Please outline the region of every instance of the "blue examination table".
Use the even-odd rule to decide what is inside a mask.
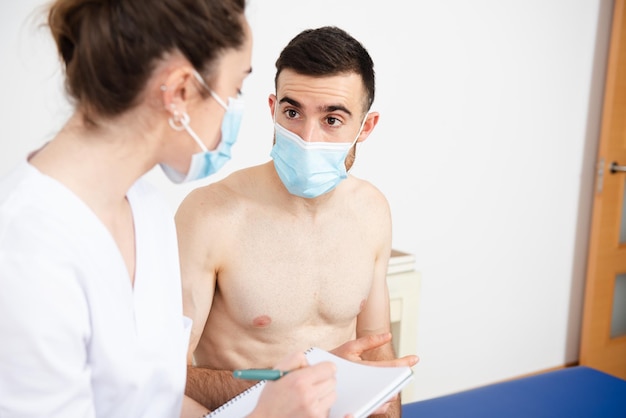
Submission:
[[[583,366],[576,366],[495,384],[435,398],[402,405],[403,418],[530,418],[626,418],[626,381],[591,368]]]

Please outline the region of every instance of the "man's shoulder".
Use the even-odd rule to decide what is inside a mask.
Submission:
[[[258,185],[264,174],[264,170],[259,166],[254,166],[236,171],[219,181],[194,189],[184,198],[179,207],[178,213],[187,213],[191,212],[204,215],[221,215],[236,216],[240,209],[247,207],[258,191]]]
[[[176,213],[176,218],[199,219],[203,219],[209,222],[213,216],[218,215],[223,212],[225,214],[230,213],[234,203],[232,191],[222,182],[215,183],[193,189],[182,201],[179,206]]]
[[[364,179],[352,176],[348,177],[351,180],[349,184],[351,188],[350,189],[351,196],[358,201],[365,200],[371,204],[375,204],[383,206],[387,206],[388,204],[387,199],[383,192],[375,185],[369,181]]]

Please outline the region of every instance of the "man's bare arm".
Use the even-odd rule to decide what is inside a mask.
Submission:
[[[185,389],[186,396],[212,410],[243,390],[250,382],[233,382],[229,384],[234,378],[224,371],[200,368],[194,367],[194,354],[202,335],[212,306],[216,283],[215,260],[210,257],[215,257],[217,252],[210,247],[213,241],[205,239],[208,229],[215,233],[210,223],[211,218],[201,210],[209,195],[205,194],[201,189],[196,189],[185,198],[179,207],[175,217],[178,236],[183,296],[183,313],[193,321],[190,336],[187,357],[187,379]]]
[[[396,359],[391,340],[379,346],[363,352],[361,356],[362,360],[367,362],[374,363],[388,362]],[[401,406],[400,393],[398,395],[386,403],[382,408],[378,410],[379,413],[371,416],[374,417],[399,418],[401,415]],[[388,322],[381,324],[377,321],[373,322],[367,322],[360,315],[357,321],[357,338],[371,334],[367,326],[372,326],[376,331],[380,330],[387,331],[390,326]],[[389,310],[388,303],[382,302],[375,308],[383,318],[389,318]],[[388,300],[388,293],[385,288],[382,292],[384,296],[383,301]],[[365,330],[362,328],[365,324]]]
[[[187,383],[185,391],[185,395],[195,400],[209,409],[214,410],[235,396],[256,383],[255,381],[251,381],[233,378],[232,371],[222,370],[215,370],[207,368],[192,366],[187,366]]]
[[[374,272],[374,279],[366,305],[357,318],[356,333],[358,337],[385,332],[389,332],[391,328],[390,319],[389,293],[387,283],[387,267],[391,251],[390,234],[380,234],[387,237],[381,243],[375,263]],[[365,352],[362,356],[363,360],[373,362],[390,361],[396,358],[391,341]],[[401,406],[400,393],[390,400],[372,416],[376,417],[399,418],[401,414]],[[383,230],[389,232],[389,225],[382,221],[380,225],[388,225]]]

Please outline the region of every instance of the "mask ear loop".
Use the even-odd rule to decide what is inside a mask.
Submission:
[[[194,131],[189,126],[190,121],[190,117],[186,112],[182,112],[180,118],[178,117],[179,113],[176,111],[174,111],[174,115],[167,120],[171,128],[176,131],[180,131],[185,130],[195,141],[199,146],[203,152],[208,152],[207,148]]]
[[[274,143],[276,140],[276,124],[277,126],[276,117],[278,109],[278,98],[276,98],[276,100],[274,104],[273,120],[274,130]]]
[[[352,143],[349,149],[349,150],[353,148],[354,146],[354,150],[353,163],[349,170],[345,171],[349,173],[353,166],[354,166],[354,162],[356,159],[356,155],[357,151],[356,148],[356,144],[362,132],[365,123],[369,114],[369,112],[368,112],[361,123],[360,128],[356,137]]]
[[[353,142],[352,141],[351,147],[355,145],[362,132],[365,123],[369,114],[369,111],[365,116],[361,123],[359,130],[356,137]]]
[[[196,70],[194,70],[193,73],[194,78],[208,91],[213,98],[213,99],[217,101],[220,105],[226,112],[228,109],[228,105],[209,87],[204,80]]]
[[[184,111],[181,116],[178,111],[175,110],[172,116],[167,120],[171,128],[176,131],[181,131],[185,129],[185,126],[189,124],[190,119],[189,115]]]

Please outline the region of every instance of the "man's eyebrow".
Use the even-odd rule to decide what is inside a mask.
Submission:
[[[286,96],[279,100],[279,104],[285,103],[285,102],[297,108],[301,108],[302,106],[299,102]]]
[[[352,117],[352,112],[348,110],[345,106],[341,105],[328,105],[326,106],[320,106],[319,110],[326,113],[330,113],[334,112],[339,111],[343,112]],[[298,101],[286,96],[279,100],[280,105],[285,102],[297,108],[302,108],[302,105]]]
[[[330,113],[338,111],[341,111],[345,113],[350,116],[352,116],[352,112],[349,111],[345,106],[339,105],[331,105],[320,108],[325,112]]]

